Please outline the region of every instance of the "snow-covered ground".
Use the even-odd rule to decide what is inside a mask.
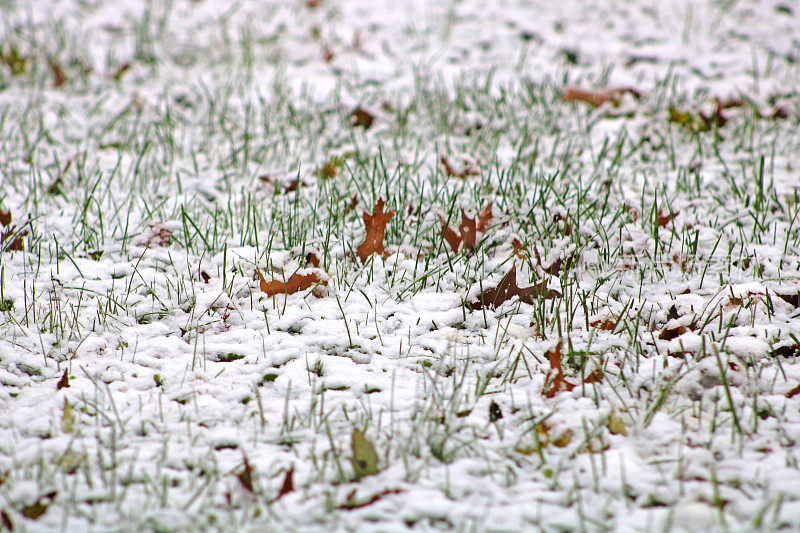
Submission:
[[[17,531],[197,530],[732,531],[800,529],[800,118],[800,5],[786,0],[408,1],[0,0],[0,523]],[[380,199],[393,214],[386,227],[383,252],[361,257],[369,216]],[[264,292],[295,274],[315,274],[315,283],[290,295]],[[511,270],[523,291],[504,290]]]

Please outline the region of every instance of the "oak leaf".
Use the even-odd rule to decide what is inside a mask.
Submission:
[[[516,283],[516,264],[514,264],[511,270],[507,273],[496,287],[484,290],[471,305],[473,310],[478,310],[488,306],[495,309],[505,302],[516,296],[524,303],[533,303],[538,297],[547,298],[553,298],[561,295],[559,292],[547,288],[546,280],[532,286],[524,288],[518,287]]]
[[[327,281],[320,278],[318,274],[314,272],[307,274],[302,274],[295,272],[286,282],[276,279],[269,282],[265,279],[260,269],[257,269],[259,280],[260,289],[269,297],[278,294],[292,294],[308,288],[317,283],[327,284]]]
[[[475,248],[476,240],[476,224],[474,219],[469,219],[463,209],[461,210],[462,220],[459,226],[459,232],[464,251],[470,251]]]
[[[442,230],[441,234],[450,246],[453,252],[456,253],[458,252],[461,242],[462,238],[453,230],[449,227],[444,219],[441,216],[440,219],[442,226]]]
[[[559,392],[564,391],[571,391],[577,386],[565,379],[562,364],[561,348],[562,344],[560,339],[555,348],[546,353],[551,368],[551,372],[555,372],[555,376],[549,386],[542,390],[545,397],[552,398]]]
[[[362,215],[366,229],[366,234],[364,242],[357,247],[357,255],[364,264],[368,257],[375,253],[383,254],[385,250],[383,244],[386,226],[389,221],[394,215],[395,211],[384,212],[384,203],[383,199],[379,199],[375,206],[371,215],[365,212]]]
[[[481,212],[478,217],[477,231],[481,232],[485,232],[488,227],[489,223],[493,217],[492,213],[493,207],[492,202],[489,202],[486,206]]]

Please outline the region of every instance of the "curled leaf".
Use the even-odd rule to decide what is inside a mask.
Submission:
[[[529,287],[523,288],[518,287],[516,283],[516,264],[514,264],[511,270],[507,273],[496,287],[487,289],[479,295],[478,299],[471,304],[472,308],[476,310],[486,307],[496,308],[505,302],[516,296],[524,303],[532,303],[538,298],[554,298],[561,295],[556,291],[547,288],[546,280]]]

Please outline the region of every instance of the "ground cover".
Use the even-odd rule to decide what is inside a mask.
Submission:
[[[475,530],[792,530],[800,526],[797,441],[800,437],[800,192],[800,11],[789,2],[744,1],[656,2],[564,1],[347,2],[91,1],[0,2],[0,528],[19,530]]]

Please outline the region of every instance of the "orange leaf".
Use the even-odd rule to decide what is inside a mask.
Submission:
[[[550,298],[561,296],[558,292],[547,288],[545,280],[539,283],[529,287],[523,288],[518,287],[516,283],[516,264],[514,264],[510,270],[496,287],[485,290],[471,306],[475,310],[481,309],[485,306],[496,308],[502,304],[515,296],[519,297],[520,301],[527,303],[533,303],[537,297]]]
[[[584,383],[588,384],[595,383],[599,383],[602,381],[604,373],[601,369],[595,368],[589,375],[584,378]]]
[[[463,209],[461,210],[462,217],[462,221],[459,227],[459,231],[464,248],[465,251],[470,251],[474,249],[476,242],[476,225],[475,220],[467,217]]]
[[[553,398],[559,391],[570,391],[574,389],[576,385],[565,380],[562,365],[561,346],[562,344],[560,339],[554,350],[548,351],[546,354],[552,370],[555,371],[555,376],[549,387],[542,391],[547,398]]]
[[[261,269],[257,269],[260,282],[260,289],[269,297],[279,293],[288,294],[293,294],[299,291],[307,289],[316,283],[328,284],[326,280],[321,280],[317,273],[313,273],[303,275],[298,273],[293,274],[288,281],[284,282],[280,280],[274,279],[270,282],[267,282],[260,270]]]
[[[489,223],[493,217],[492,214],[492,202],[489,202],[485,208],[481,212],[478,217],[477,231],[484,232],[488,227]]]
[[[364,242],[357,249],[357,254],[361,261],[365,263],[368,257],[374,253],[383,254],[385,250],[383,242],[385,235],[385,229],[388,222],[394,215],[395,211],[384,212],[384,201],[380,198],[375,206],[371,215],[365,212],[362,215],[366,229],[366,234]]]

